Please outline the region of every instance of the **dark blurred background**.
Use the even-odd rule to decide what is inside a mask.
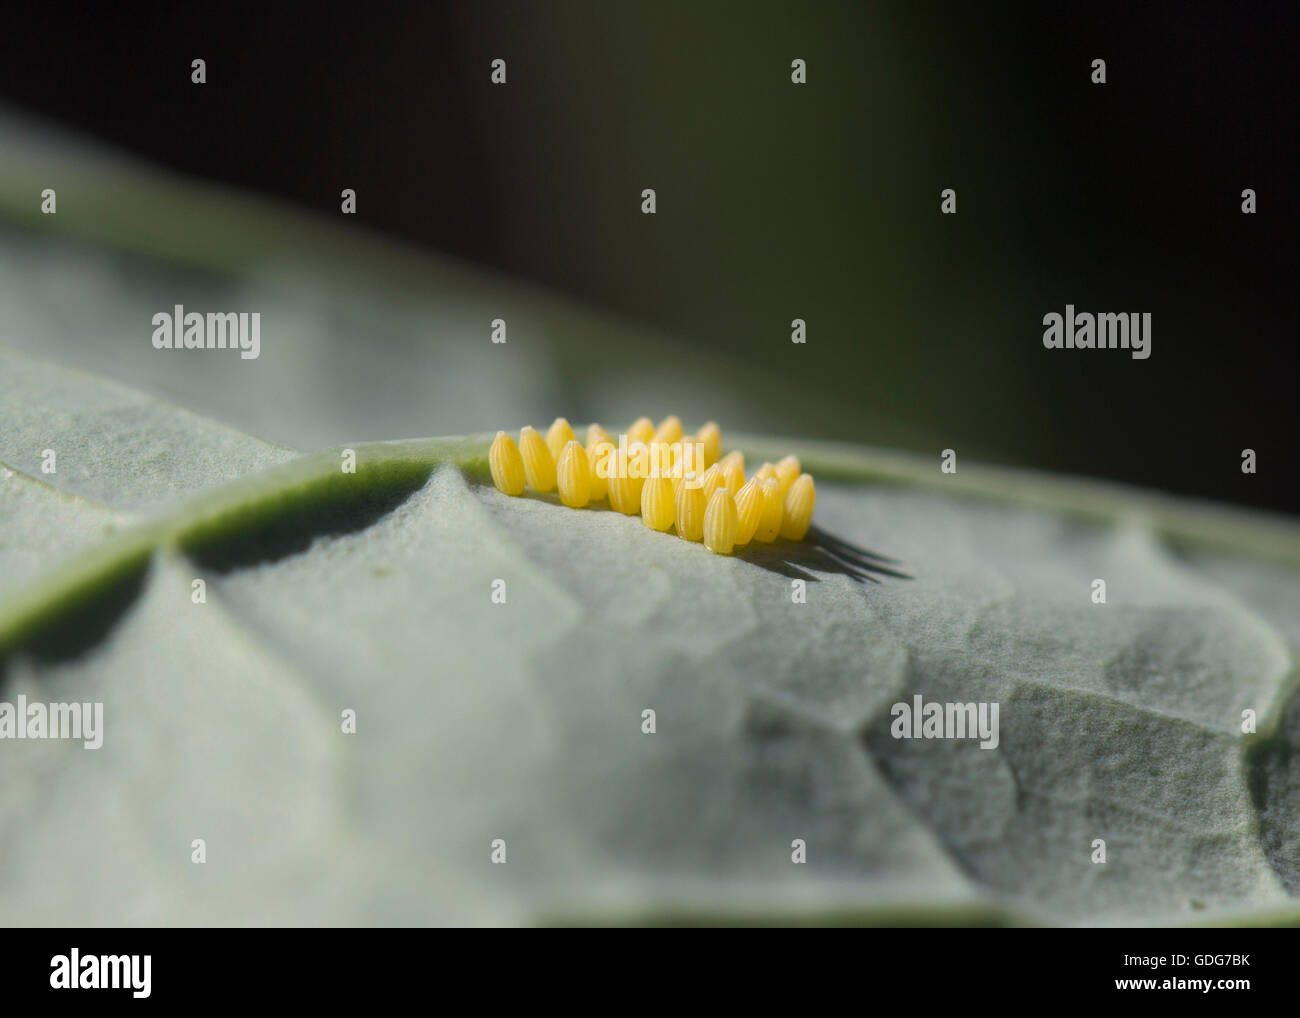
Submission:
[[[0,65],[0,98],[183,172],[263,192],[337,217],[341,188],[357,189],[359,219],[377,230],[557,289],[591,305],[814,384],[833,398],[871,404],[890,422],[876,435],[847,434],[804,406],[780,409],[789,431],[937,451],[945,445],[984,460],[1109,478],[1300,513],[1300,477],[1295,469],[1296,202],[1299,5],[1124,5],[638,2],[315,4],[309,8],[49,5],[9,17]],[[1152,312],[1153,357],[1140,362],[1121,351],[1045,351],[1041,318],[1069,303],[1083,310]],[[789,343],[793,317],[808,320],[808,346]],[[958,215],[940,216],[940,190],[957,190]],[[192,58],[207,60],[208,85],[189,85]],[[658,215],[640,215],[640,191],[657,189]],[[1259,474],[1240,473],[1242,448],[1258,451]],[[491,85],[489,63],[507,60],[508,85]],[[807,60],[808,84],[790,84],[790,61]],[[1090,83],[1090,62],[1106,59],[1108,84]],[[1242,215],[1240,191],[1258,192],[1258,214]]]

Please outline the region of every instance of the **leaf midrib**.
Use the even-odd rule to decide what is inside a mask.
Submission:
[[[1300,526],[1282,517],[1210,503],[1197,503],[1108,483],[985,466],[962,465],[957,474],[942,475],[937,463],[909,454],[836,443],[781,440],[768,436],[733,435],[727,446],[743,450],[751,463],[774,460],[795,446],[806,471],[823,481],[919,486],[938,493],[1044,510],[1101,524],[1141,521],[1168,542],[1189,547],[1214,548],[1239,556],[1252,554],[1276,563],[1300,564]],[[178,550],[206,535],[235,536],[240,521],[259,511],[300,506],[317,485],[348,476],[363,485],[394,468],[428,472],[448,462],[474,481],[491,484],[486,455],[493,436],[487,433],[460,437],[441,437],[365,443],[307,454],[217,487],[180,503],[173,511],[132,525],[0,604],[0,658],[21,646],[34,629],[57,619],[62,606],[72,603],[80,590],[120,578],[144,563],[155,550]],[[343,454],[349,448],[356,456],[355,474],[342,473]]]

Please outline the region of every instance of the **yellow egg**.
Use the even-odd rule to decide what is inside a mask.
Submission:
[[[688,541],[700,541],[703,536],[704,515],[707,505],[702,489],[688,479],[677,488],[675,499],[675,525],[678,535]]]
[[[675,415],[669,415],[660,422],[653,436],[653,440],[668,443],[680,442],[683,438],[683,428],[681,420]]]
[[[763,481],[763,508],[759,523],[754,535],[754,540],[764,543],[771,543],[779,534],[784,515],[783,500],[780,490],[780,484],[774,477]]]
[[[745,482],[742,464],[736,461],[726,462],[721,461],[717,464],[721,469],[723,481],[728,490],[734,497],[738,492]]]
[[[702,475],[706,468],[703,444],[693,437],[685,437],[681,443],[679,456],[677,461],[680,465],[680,471],[682,475],[689,474]]]
[[[556,469],[554,459],[541,435],[531,426],[521,428],[519,446],[528,483],[536,492],[545,493],[554,489],[556,482]]]
[[[675,517],[675,507],[671,478],[667,476],[660,476],[647,479],[642,489],[640,502],[642,519],[647,526],[656,531],[665,531],[674,525]]]
[[[613,469],[617,447],[603,431],[590,438],[586,451],[589,459],[591,491],[590,495],[591,501],[598,501],[606,498],[608,493],[608,478]]]
[[[523,459],[516,443],[503,431],[498,431],[489,451],[489,465],[494,484],[502,492],[512,496],[522,495],[525,487],[526,477]]]
[[[608,498],[612,508],[627,515],[636,515],[640,509],[640,498],[645,479],[631,476],[626,455],[617,452],[613,461],[613,471],[608,479]]]
[[[724,479],[718,463],[706,469],[699,479],[699,484],[705,496],[706,505],[716,490],[724,485]]]
[[[575,434],[569,422],[564,417],[557,417],[548,431],[546,437],[546,444],[554,460],[558,463],[561,454],[567,442],[575,440]]]
[[[800,463],[797,457],[793,455],[789,455],[780,460],[775,466],[776,476],[781,485],[783,497],[788,491],[790,487],[801,471]]]
[[[648,445],[648,468],[646,472],[647,477],[658,476],[671,477],[675,461],[680,455],[681,445],[665,443],[652,440]]]
[[[745,466],[744,453],[739,450],[734,450],[721,458],[718,462],[723,466],[724,470],[728,469],[728,465],[734,463],[738,465],[743,473]]]
[[[761,520],[764,502],[763,493],[763,482],[755,477],[742,486],[734,498],[737,511],[737,523],[734,543],[737,548],[746,545],[752,540]]]
[[[662,447],[667,449],[668,470],[665,475],[671,479],[679,477],[683,471],[684,453],[686,446],[682,443],[675,443]]]
[[[625,461],[627,471],[632,479],[642,481],[651,475],[651,447],[649,443],[633,442],[628,445]],[[637,492],[639,497],[640,487],[638,483]]]
[[[792,484],[784,499],[783,520],[780,530],[781,537],[792,540],[803,540],[809,529],[815,505],[815,490],[813,478],[808,474],[801,474]]]
[[[710,421],[701,428],[695,437],[696,441],[704,446],[704,466],[708,467],[718,462],[721,452],[721,435],[719,427],[715,422]]]
[[[649,443],[655,435],[655,428],[653,422],[647,417],[640,417],[626,432],[629,444],[635,442]]]
[[[705,545],[711,552],[724,555],[731,554],[733,550],[737,520],[736,508],[732,496],[725,487],[716,490],[710,499],[705,510],[703,525],[703,540]]]
[[[560,499],[567,506],[574,508],[581,508],[588,504],[590,496],[590,470],[588,457],[584,448],[575,440],[570,440],[563,448],[557,466],[557,482]]]

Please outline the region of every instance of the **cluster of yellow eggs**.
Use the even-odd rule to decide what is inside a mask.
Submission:
[[[558,417],[544,437],[530,425],[521,429],[518,445],[505,431],[498,432],[488,454],[494,486],[509,496],[522,495],[527,485],[540,494],[556,490],[563,504],[577,509],[605,499],[615,511],[640,516],[649,528],[661,532],[673,528],[684,540],[702,542],[710,551],[725,555],[754,541],[803,540],[810,526],[816,498],[813,477],[801,472],[799,460],[791,454],[775,464],[765,463],[746,481],[743,454],[737,450],[722,456],[722,435],[716,423],[706,423],[695,435],[685,435],[679,418],[671,414],[656,426],[648,417],[637,420],[617,441],[597,423],[588,427],[586,446],[578,441],[568,420]]]

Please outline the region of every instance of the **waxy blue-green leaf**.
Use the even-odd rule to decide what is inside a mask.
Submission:
[[[1293,521],[1040,474],[983,469],[963,454],[957,475],[940,474],[936,456],[733,435],[758,406],[804,408],[880,442],[918,439],[870,406],[845,406],[550,295],[382,242],[351,223],[328,222],[137,166],[3,115],[7,142],[0,155],[0,697],[104,703],[104,745],[0,739],[0,923],[17,924],[712,922],[1280,923],[1300,918],[1300,696],[1300,530]],[[610,427],[669,411],[718,421],[755,464],[794,451],[818,478],[817,526],[902,562],[911,578],[864,584],[797,548],[723,558],[612,512],[502,496],[488,484],[486,436],[373,443],[365,439],[599,418]],[[197,310],[263,312],[262,356],[152,349],[150,317],[179,303]],[[1000,703],[999,744],[892,738],[890,707],[913,698]],[[54,179],[60,212],[41,217],[35,197]],[[509,321],[508,344],[488,340],[495,318]],[[1107,581],[1107,603],[1092,603],[1094,579]],[[490,862],[495,839],[506,842],[506,865]]]
[[[844,447],[793,446],[810,470],[820,473],[818,524],[843,538],[901,559],[915,578],[866,585],[810,565],[806,605],[791,601],[791,580],[771,557],[720,557],[611,511],[565,509],[552,498],[506,498],[485,483],[487,437],[357,445],[357,473],[343,474],[337,450],[302,456],[196,495],[149,519],[123,521],[105,541],[21,589],[0,607],[8,693],[105,703],[105,745],[0,742],[9,775],[0,809],[8,862],[0,879],[0,914],[13,923],[721,921],[1273,922],[1295,916],[1297,788],[1286,761],[1300,728],[1293,696],[1297,533],[1277,523],[1068,482],[966,468],[952,485],[931,465]],[[927,699],[1000,702],[1000,745],[893,739],[890,706],[920,693]],[[42,514],[25,492],[4,505],[10,522]],[[72,649],[57,638],[67,622],[88,635]],[[76,525],[93,528],[105,510],[87,503]],[[744,439],[755,457],[789,444]],[[1107,579],[1108,603],[1092,604],[1090,583]],[[205,839],[208,863],[190,863],[192,839]],[[1244,709],[1258,712],[1259,734],[1241,733]],[[495,838],[506,841],[507,865],[489,862]],[[807,844],[808,864],[790,862],[795,838]],[[1107,863],[1089,862],[1097,838],[1107,841]],[[193,579],[205,579],[206,604],[192,603]],[[656,711],[656,734],[642,734],[643,710]],[[356,711],[356,734],[341,731],[343,711]],[[496,579],[506,580],[506,603],[492,602]]]

